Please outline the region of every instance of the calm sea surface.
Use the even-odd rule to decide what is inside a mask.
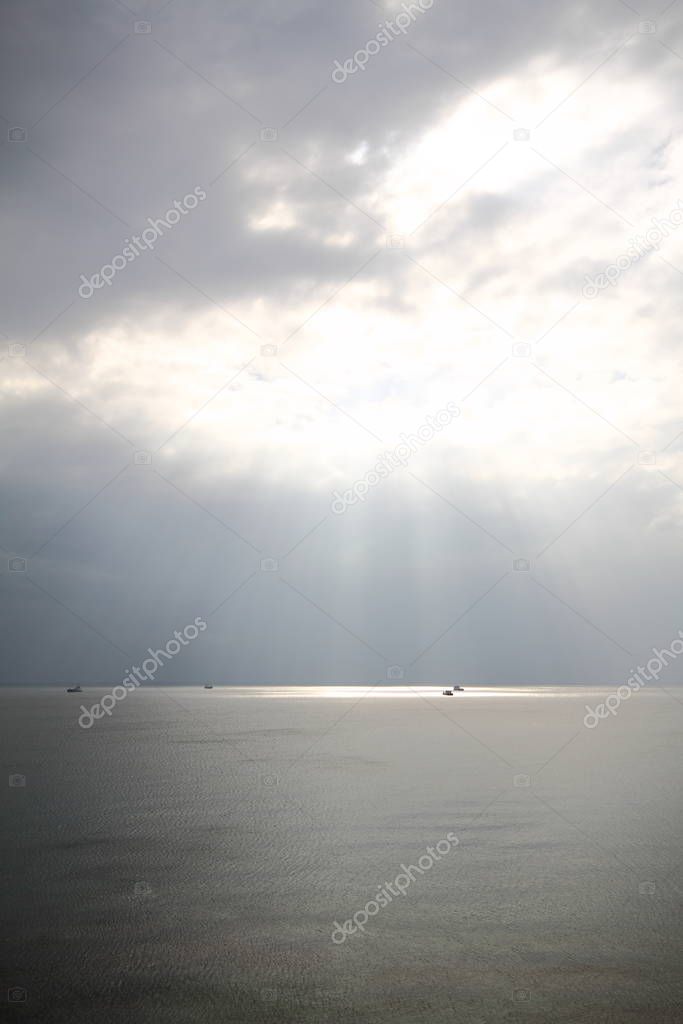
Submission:
[[[80,695],[45,689],[0,691],[3,739],[3,1001],[10,1020],[50,1022],[121,1022],[179,1024],[241,1022],[401,1022],[667,1024],[681,1021],[681,745],[683,690],[643,689],[591,731],[583,725],[586,704],[595,707],[611,688],[476,689],[447,699],[435,688],[150,689],[132,693],[87,731],[77,725],[81,702],[90,706],[108,691],[88,688]],[[333,943],[333,928],[358,912],[451,832],[459,840],[375,913],[359,931]]]

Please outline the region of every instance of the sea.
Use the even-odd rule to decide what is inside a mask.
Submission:
[[[372,687],[141,687],[115,702],[105,687],[8,689],[0,691],[4,761],[2,855],[4,870],[2,1001],[8,1020],[53,1024],[214,1024],[275,1022],[521,1024],[670,1024],[683,1020],[681,894],[681,748],[683,689],[651,687],[612,701],[604,716],[588,714],[613,694],[610,686],[471,688],[447,697],[436,687],[397,685]],[[109,708],[98,717],[78,718],[95,705]]]

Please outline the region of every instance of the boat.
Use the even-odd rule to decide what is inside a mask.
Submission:
[[[83,692],[81,686],[77,684],[76,686],[70,687],[67,688],[66,692],[71,693],[79,693]]]
[[[461,686],[457,685],[453,687],[453,690],[456,691],[463,692],[464,690],[465,689]]]
[[[453,695],[453,690],[451,689],[445,689],[442,691],[442,695],[451,696]]]
[[[205,684],[204,687],[204,689],[209,689],[207,690],[213,689],[213,685],[211,684]]]

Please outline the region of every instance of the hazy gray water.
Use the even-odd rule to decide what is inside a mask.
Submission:
[[[0,693],[4,735],[3,858],[6,867],[3,988],[23,986],[29,998],[8,1007],[11,1019],[56,1022],[407,1022],[671,1022],[680,1020],[680,743],[683,691],[642,690],[592,732],[583,727],[584,703],[595,705],[608,690],[479,691],[444,699],[437,692],[321,691],[139,690],[86,732],[77,726],[78,706],[99,699],[105,691],[88,689],[81,697],[54,690]],[[342,922],[451,830],[460,843],[345,943],[332,944],[332,921]],[[9,773],[26,775],[26,787],[7,785]]]

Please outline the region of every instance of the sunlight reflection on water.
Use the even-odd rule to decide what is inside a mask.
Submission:
[[[380,684],[371,687],[359,685],[237,687],[233,686],[215,687],[213,693],[224,697],[330,699],[393,698],[406,699],[443,697],[442,687],[430,686],[391,686]],[[610,688],[576,686],[510,687],[467,687],[461,692],[456,691],[451,698],[453,702],[460,700],[490,698],[540,698],[565,697],[582,698],[595,693],[601,693]]]

